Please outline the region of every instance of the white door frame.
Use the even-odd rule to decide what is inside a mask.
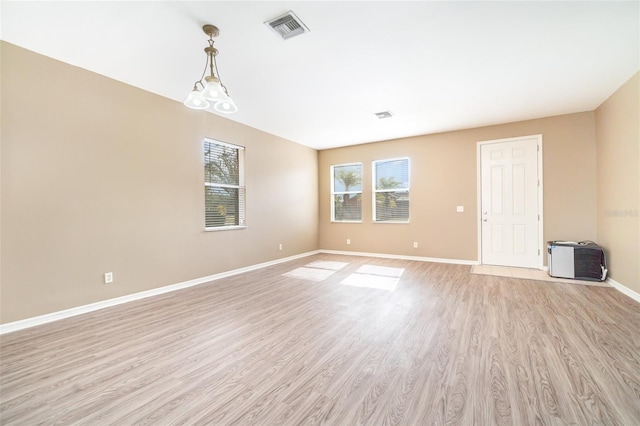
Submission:
[[[538,157],[537,161],[538,165],[538,213],[539,217],[538,226],[538,248],[539,252],[538,261],[538,269],[544,269],[544,255],[545,251],[543,229],[544,231],[543,222],[544,218],[543,213],[543,160],[542,133],[536,135],[522,136],[509,138],[483,141],[477,142],[477,217],[476,215],[478,250],[478,263],[482,265],[482,234],[481,211],[482,198],[481,151],[481,146],[495,143],[512,142],[524,139],[536,139],[538,147]]]

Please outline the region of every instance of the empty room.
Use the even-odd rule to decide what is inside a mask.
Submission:
[[[378,1],[4,1],[0,2],[0,424],[5,425],[299,425],[640,425],[640,2]]]

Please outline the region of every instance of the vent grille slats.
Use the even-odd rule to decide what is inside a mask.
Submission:
[[[271,29],[283,39],[286,40],[310,31],[305,25],[291,10],[285,14],[265,22]]]
[[[375,114],[379,120],[380,119],[390,118],[393,116],[391,112],[389,111],[385,111],[376,113]]]

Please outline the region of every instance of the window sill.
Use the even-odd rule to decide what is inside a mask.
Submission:
[[[237,226],[233,225],[235,226],[231,226],[211,227],[206,227],[204,230],[205,232],[220,231],[237,230],[242,229],[246,229],[246,225],[239,225]]]

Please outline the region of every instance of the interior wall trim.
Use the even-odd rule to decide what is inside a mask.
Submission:
[[[153,289],[89,304],[21,320],[4,324],[0,324],[0,335],[44,324],[113,306],[158,295],[186,288],[255,270],[320,253],[317,251],[311,251],[254,265],[249,266],[190,280]]]
[[[102,301],[26,319],[0,325],[0,335],[44,324],[113,306],[186,288],[274,265],[320,253],[359,256],[397,259],[465,265],[479,265],[480,261],[411,256],[375,253],[328,250],[316,250],[271,261],[232,270],[175,284]],[[617,290],[640,303],[640,294],[609,277],[606,281]]]
[[[370,257],[386,258],[393,259],[409,260],[451,264],[468,265],[476,265],[480,264],[478,261],[472,260],[448,259],[444,258],[436,258],[416,256],[397,255],[378,253],[361,252],[347,251],[325,250],[322,249],[318,251],[321,253],[347,255]]]
[[[637,302],[640,303],[640,294],[620,283],[611,278],[606,278],[606,282],[613,286],[614,288],[627,296],[633,299]]]

